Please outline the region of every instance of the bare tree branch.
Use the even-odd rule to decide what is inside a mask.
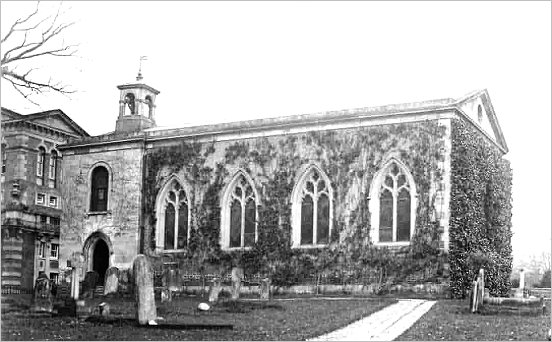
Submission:
[[[52,91],[64,94],[69,94],[75,92],[60,82],[53,82],[51,76],[46,82],[36,73],[30,74],[36,69],[29,66],[37,64],[38,60],[47,56],[58,57],[75,57],[77,45],[66,44],[63,38],[60,43],[58,39],[61,35],[75,23],[59,23],[61,4],[58,8],[56,14],[42,19],[39,18],[39,1],[35,10],[27,16],[16,20],[11,26],[6,36],[2,38],[2,49],[6,50],[1,59],[1,77],[11,83],[18,93],[34,104],[37,104],[30,99],[31,95]],[[22,66],[25,70],[21,72],[16,69]],[[6,44],[10,48],[5,48]]]

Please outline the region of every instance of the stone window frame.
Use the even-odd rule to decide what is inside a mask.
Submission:
[[[3,142],[1,144],[1,149],[2,157],[1,155],[2,161],[1,174],[3,175],[6,173],[7,169],[7,147],[8,147],[7,143]]]
[[[292,209],[291,215],[292,235],[292,248],[308,249],[315,248],[323,248],[329,245],[332,237],[333,231],[334,205],[334,197],[332,184],[329,178],[322,168],[315,164],[310,164],[305,167],[295,184],[291,197]],[[321,180],[325,182],[327,190],[315,193],[316,199],[313,198],[313,245],[301,245],[301,219],[302,203],[305,193],[305,188],[308,180],[310,179],[312,171],[316,171],[319,175]],[[323,194],[326,194],[329,199],[329,223],[328,244],[316,244],[317,220],[317,203],[318,197]]]
[[[44,259],[46,256],[46,250],[47,245],[45,241],[39,241],[38,246],[38,258]]]
[[[57,260],[59,257],[59,244],[57,243],[51,243],[50,246],[50,259],[52,259]]]
[[[238,169],[233,175],[222,193],[220,204],[221,211],[220,222],[220,241],[221,249],[226,251],[239,250],[250,250],[252,246],[244,246],[245,238],[244,239],[245,223],[244,217],[245,213],[245,206],[247,202],[247,199],[240,201],[242,206],[241,237],[241,243],[239,247],[230,247],[231,219],[231,207],[233,200],[233,194],[235,189],[242,177],[246,179],[244,180],[252,187],[252,197],[255,203],[255,242],[258,242],[258,230],[259,214],[258,210],[260,203],[260,197],[254,182],[250,175],[244,169]]]
[[[57,208],[59,203],[58,198],[57,196],[49,196],[49,200],[48,205],[53,208]],[[54,200],[54,204],[52,204],[52,200]]]
[[[35,204],[40,205],[46,205],[46,194],[44,193],[37,193],[36,196]],[[39,199],[42,198],[42,200]]]
[[[36,169],[37,185],[43,185],[45,184],[44,179],[45,181],[46,165],[46,155],[47,147],[42,144],[37,147]]]
[[[373,243],[380,246],[407,246],[411,244],[415,232],[416,222],[416,215],[418,198],[415,181],[408,167],[397,158],[389,158],[376,173],[373,179],[370,189],[369,210],[371,214],[371,229],[370,236]],[[393,209],[393,241],[387,242],[379,242],[380,204],[380,197],[382,185],[392,165],[397,165],[400,173],[404,174],[409,187],[410,199],[410,241],[396,241],[397,231],[397,210],[396,199],[397,193],[393,193],[394,202]]]
[[[59,161],[61,157],[61,156],[60,152],[56,149],[54,148],[50,150],[49,166],[48,179],[50,180],[51,186],[52,188],[56,188],[57,186],[59,175],[58,176],[59,170]]]
[[[98,161],[92,165],[89,169],[87,177],[89,186],[88,187],[87,203],[86,204],[87,211],[87,215],[99,215],[111,213],[110,204],[111,206],[111,197],[110,193],[112,192],[113,172],[110,165],[104,161]],[[92,199],[92,190],[93,186],[92,181],[92,177],[95,169],[100,166],[105,168],[108,173],[108,187],[106,193],[107,198],[106,209],[105,211],[91,211]]]
[[[185,251],[187,247],[186,248],[178,249],[177,248],[168,250],[165,249],[165,211],[167,204],[169,192],[173,189],[174,182],[176,182],[185,193],[188,210],[187,242],[186,246],[188,246],[191,230],[191,209],[192,207],[190,198],[191,188],[176,175],[170,175],[165,182],[158,194],[156,200],[156,219],[155,242],[155,249],[156,253],[177,253]],[[178,226],[178,209],[175,205],[175,230]],[[175,234],[175,241],[178,235]]]

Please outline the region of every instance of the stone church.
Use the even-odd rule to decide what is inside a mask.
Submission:
[[[501,158],[508,150],[487,90],[477,91],[458,99],[449,98],[411,103],[170,129],[156,126],[156,106],[160,92],[137,77],[137,82],[118,86],[120,97],[114,131],[103,135],[73,139],[58,148],[63,155],[62,199],[64,211],[60,231],[60,267],[66,267],[74,252],[83,253],[85,261],[84,271],[97,271],[102,279],[108,267],[130,268],[135,255],[144,254],[150,257],[154,266],[160,270],[170,267],[186,272],[203,263],[212,265],[255,250],[260,245],[298,261],[305,255],[317,255],[354,242],[362,248],[380,248],[390,253],[407,250],[424,239],[422,232],[434,226],[435,234],[430,234],[429,241],[442,255],[447,255],[451,247],[453,168],[454,128],[456,122],[472,132]],[[347,263],[348,257],[336,256],[340,263]],[[274,271],[286,259],[271,264]],[[448,270],[447,260],[439,266]]]

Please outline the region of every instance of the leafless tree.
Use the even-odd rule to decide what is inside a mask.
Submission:
[[[54,15],[43,17],[39,10],[40,2],[37,2],[36,9],[26,17],[21,17],[14,22],[1,41],[3,53],[1,61],[2,78],[6,80],[26,99],[36,105],[36,103],[29,97],[34,94],[40,94],[48,91],[52,91],[63,94],[69,94],[75,92],[61,82],[53,80],[51,76],[40,75],[33,65],[37,65],[39,60],[43,60],[46,57],[69,57],[75,55],[77,45],[66,44],[62,37],[65,31],[75,23],[60,22],[61,3]]]

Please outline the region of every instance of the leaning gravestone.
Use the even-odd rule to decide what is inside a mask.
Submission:
[[[221,279],[217,277],[213,278],[213,279],[209,289],[209,297],[208,301],[212,303],[217,302],[218,298],[219,295],[222,289],[221,280]]]
[[[111,295],[116,294],[118,293],[119,279],[119,271],[117,267],[111,267],[107,269],[105,277],[104,294],[105,295]]]
[[[232,288],[232,292],[231,296],[232,300],[236,300],[239,298],[241,289],[242,282],[244,277],[244,273],[242,268],[240,267],[234,267],[231,272]]]
[[[41,273],[35,282],[34,292],[32,304],[31,311],[38,312],[46,312],[51,313],[53,310],[53,300],[51,290],[50,281],[47,276],[43,273]]]
[[[260,300],[261,300],[265,301],[270,299],[270,292],[271,280],[268,278],[263,278],[260,285]]]
[[[133,262],[133,270],[132,272],[135,286],[136,304],[136,317],[140,325],[146,325],[155,320],[157,316],[153,284],[153,273],[151,269],[149,261],[145,255],[140,254],[136,256]]]

